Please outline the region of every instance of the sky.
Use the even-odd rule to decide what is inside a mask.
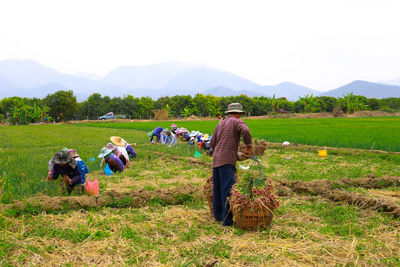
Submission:
[[[132,0],[78,0],[33,0],[0,1],[0,60],[13,58],[20,59],[32,59],[44,65],[65,73],[85,72],[103,76],[114,68],[123,65],[146,65],[176,60],[188,63],[203,63],[222,70],[228,71],[263,85],[271,85],[286,81],[294,82],[318,90],[329,90],[343,85],[354,80],[383,81],[400,77],[400,1],[379,0],[259,0],[238,1],[234,0],[193,1],[189,0],[145,0],[140,1]]]

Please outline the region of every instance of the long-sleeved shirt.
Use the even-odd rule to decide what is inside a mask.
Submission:
[[[126,164],[124,165],[129,166],[130,161],[129,160],[129,156],[127,150],[124,148],[126,147],[116,146],[116,148],[121,154],[125,159]],[[119,157],[120,159],[120,155],[116,155]]]
[[[177,143],[177,139],[175,135],[172,133],[170,134],[172,135],[167,135],[165,140],[165,144],[175,144]]]
[[[252,138],[249,129],[245,123],[241,120],[236,118],[232,115],[229,115],[228,117],[220,122],[215,129],[210,141],[210,144],[213,150],[213,167],[219,167],[224,165],[229,164],[236,166],[237,160],[237,156],[238,148],[241,136],[243,136],[244,141],[247,146],[252,146]]]
[[[77,163],[78,168],[82,178],[82,184],[86,183],[85,182],[85,178],[87,173],[89,173],[89,169],[88,168],[84,162],[83,160],[79,159],[75,159]]]
[[[105,159],[106,163],[108,163],[109,167],[113,172],[117,172],[118,171],[122,172],[124,168],[124,164],[122,162],[115,154],[111,154],[111,156],[109,158]]]
[[[154,129],[153,134],[159,137],[161,137],[161,135],[160,135],[163,131],[164,129],[162,127],[158,127]]]
[[[137,156],[136,152],[134,150],[131,145],[130,146],[129,144],[125,146],[126,152],[127,150],[128,155],[131,155],[136,158]]]
[[[52,177],[54,180],[58,178],[61,174],[61,176],[67,175],[72,181],[71,185],[72,187],[78,184],[81,184],[82,182],[82,177],[80,172],[78,168],[78,165],[73,168],[68,165],[66,168],[64,168],[60,165],[58,164],[54,164],[53,168]]]

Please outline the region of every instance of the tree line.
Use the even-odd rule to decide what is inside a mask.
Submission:
[[[400,98],[388,98],[382,99],[368,98],[350,93],[338,98],[327,96],[320,96],[306,95],[295,101],[290,101],[283,97],[249,97],[245,95],[236,96],[220,97],[209,95],[197,94],[193,97],[189,95],[181,95],[160,97],[156,101],[149,97],[135,97],[131,95],[126,95],[122,97],[116,97],[102,96],[97,93],[90,95],[87,100],[79,103],[72,91],[60,91],[47,95],[44,99],[34,98],[10,97],[3,98],[0,102],[0,121],[7,121],[21,124],[32,123],[41,121],[92,120],[109,112],[126,115],[132,119],[149,119],[153,117],[153,109],[167,109],[171,117],[187,117],[193,115],[202,117],[213,116],[226,110],[229,103],[238,102],[243,105],[247,115],[255,116],[285,112],[295,113],[326,112],[338,112],[351,113],[364,110],[380,110],[388,112],[394,112],[400,110]]]

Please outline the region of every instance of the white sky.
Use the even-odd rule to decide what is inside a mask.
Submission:
[[[63,72],[72,73],[80,71],[102,75],[119,65],[146,65],[172,60],[177,60],[189,63],[202,63],[231,72],[264,85],[270,85],[285,81],[291,81],[319,90],[332,89],[356,79],[374,81],[395,79],[400,76],[400,1],[378,0],[282,0],[202,1],[148,0],[135,1],[67,0],[37,0],[33,1],[3,0],[0,4],[0,60],[12,58],[32,59]]]

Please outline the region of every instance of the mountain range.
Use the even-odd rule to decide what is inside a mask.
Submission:
[[[31,60],[8,59],[0,62],[0,98],[13,96],[32,97],[44,97],[59,90],[72,89],[80,102],[93,93],[99,93],[103,95],[114,96],[132,95],[136,97],[148,96],[155,99],[162,96],[185,95],[193,95],[197,93],[209,94],[217,96],[227,96],[245,94],[251,97],[256,96],[268,96],[285,97],[289,100],[295,100],[307,94],[333,96],[337,97],[352,91],[357,95],[363,95],[370,98],[400,97],[400,78],[382,83],[376,83],[364,81],[355,81],[335,89],[323,92],[315,90],[290,82],[283,82],[276,85],[261,85],[240,76],[202,64],[190,64],[174,61],[144,66],[121,66],[114,69],[103,77],[85,73],[65,74]]]

